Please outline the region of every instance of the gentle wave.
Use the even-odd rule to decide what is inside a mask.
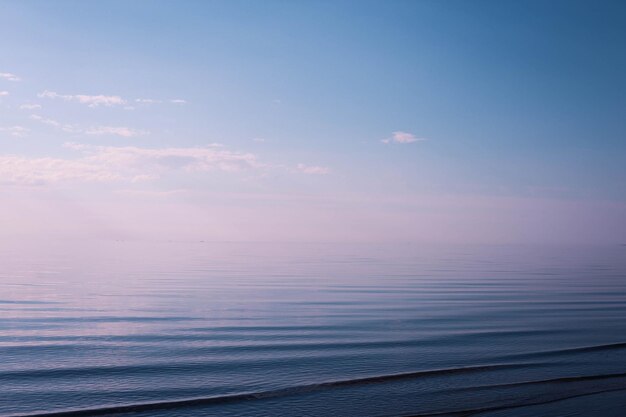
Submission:
[[[573,399],[583,397],[614,392],[626,391],[626,387],[608,389],[594,390],[587,392],[575,394],[565,394],[554,398],[533,400],[522,403],[502,405],[497,406],[473,408],[449,411],[441,411],[416,414],[412,414],[405,417],[436,417],[440,416],[451,417],[469,417],[490,412],[516,409],[540,405],[544,405]]]
[[[626,373],[614,373],[610,374],[586,375],[563,377],[541,380],[536,380],[498,384],[480,385],[454,389],[454,391],[474,391],[484,389],[493,389],[502,388],[517,387],[529,385],[550,384],[570,383],[574,382],[597,381],[616,379],[626,379]]]
[[[14,415],[10,417],[76,417],[161,410],[186,407],[220,404],[243,401],[282,397],[307,393],[340,387],[380,383],[423,377],[449,375],[477,372],[482,372],[512,369],[524,369],[532,366],[543,365],[539,363],[512,363],[510,364],[496,364],[429,370],[385,375],[334,381],[288,387],[280,389],[202,398],[197,398],[160,402],[133,404],[117,406],[43,413]]]
[[[146,411],[143,415],[166,417],[202,414],[202,408],[184,408],[207,405],[211,414],[244,417],[306,415],[340,415],[345,417],[468,415],[544,403],[625,388],[626,320],[626,260],[623,249],[602,248],[580,251],[569,248],[441,248],[317,246],[219,245],[117,243],[109,245],[53,247],[37,254],[0,251],[0,386],[0,416],[87,416]],[[579,410],[570,408],[561,414],[581,417]],[[515,416],[516,412],[505,411],[496,415]]]
[[[612,343],[595,345],[583,346],[559,349],[524,353],[509,355],[505,356],[508,358],[515,358],[519,359],[524,358],[536,358],[551,357],[555,356],[559,357],[565,355],[572,354],[600,352],[617,351],[626,349],[626,342],[616,342]]]

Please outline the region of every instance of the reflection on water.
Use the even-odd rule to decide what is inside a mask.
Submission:
[[[132,411],[134,416],[189,416],[196,415],[251,416],[335,415],[350,416],[447,415],[521,416],[542,415],[582,416],[598,412],[609,417],[626,403],[626,247],[458,247],[395,245],[251,244],[184,242],[148,243],[133,242],[17,244],[0,246],[0,387],[0,416],[58,413],[65,415],[121,414]]]

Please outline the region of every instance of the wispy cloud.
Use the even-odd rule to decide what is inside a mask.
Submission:
[[[162,103],[162,100],[153,99],[143,98],[137,98],[139,99],[135,99],[135,102],[143,104],[155,104]]]
[[[80,151],[86,155],[94,162],[98,161],[110,165],[159,168],[180,169],[190,172],[218,170],[227,171],[237,171],[247,168],[257,168],[262,166],[255,155],[251,154],[220,149],[220,145],[216,144],[205,147],[169,148],[148,148],[129,146],[124,147],[96,146],[72,143],[67,143],[66,147]]]
[[[61,126],[61,123],[55,120],[42,117],[42,116],[34,114],[29,117],[32,119],[42,123],[45,124],[52,126],[57,127]]]
[[[29,117],[33,120],[35,120],[43,124],[57,128],[67,133],[81,133],[82,130],[75,125],[62,123],[55,120],[43,117],[42,116],[33,114]]]
[[[102,126],[90,128],[85,130],[85,133],[89,135],[112,135],[130,138],[130,137],[134,137],[148,134],[149,132],[142,130],[134,129],[127,127],[120,127]]]
[[[43,117],[39,115],[31,115],[30,118],[44,124],[60,129],[65,132],[70,133],[80,133],[90,135],[106,135],[119,136],[129,138],[149,134],[148,131],[127,127],[103,126],[90,127],[85,129],[73,124],[62,123],[56,120]]]
[[[95,95],[81,95],[83,94],[73,95],[61,94],[47,90],[38,94],[38,97],[43,98],[58,99],[62,99],[66,101],[74,101],[86,105],[89,107],[108,106],[107,107],[126,104],[126,100],[119,96]]]
[[[174,104],[185,104],[188,102],[183,99],[172,99],[164,101],[164,100],[148,98],[137,98],[133,100],[129,100],[117,95],[106,95],[62,94],[52,91],[46,90],[38,94],[39,98],[59,99],[67,101],[77,102],[92,107],[104,106],[108,107],[117,106],[124,106],[124,109],[129,110],[134,110],[135,107],[128,104],[135,103],[138,105],[145,105],[158,104],[166,102]]]
[[[399,131],[395,131],[390,138],[383,139],[381,142],[387,144],[394,143],[403,144],[407,144],[426,140],[425,138],[421,138],[417,137],[413,134],[407,132]]]
[[[0,91],[0,97],[7,96],[9,95],[9,92],[7,91]]]
[[[69,181],[90,182],[106,182],[119,181],[123,179],[121,175],[112,171],[108,167],[92,164],[88,159],[71,160],[47,157],[43,158],[30,158],[12,155],[0,156],[0,183],[19,185],[39,185]]]
[[[40,109],[43,107],[39,104],[23,104],[19,106],[19,109],[26,110],[33,110]]]
[[[0,127],[0,132],[4,132],[7,133],[12,136],[17,137],[24,137],[30,129],[20,126],[12,126],[10,127]]]
[[[0,182],[26,185],[47,184],[65,182],[134,182],[154,180],[169,172],[180,171],[188,173],[207,173],[213,171],[235,172],[253,169],[259,169],[264,167],[253,154],[224,150],[216,146],[179,148],[106,147],[74,143],[66,143],[65,147],[77,152],[78,156],[72,159],[62,158],[31,158],[12,155],[0,155]]]
[[[311,166],[303,164],[298,164],[297,166],[297,170],[303,173],[313,175],[325,175],[330,173],[331,169],[327,167],[317,166]]]
[[[9,73],[4,72],[0,73],[0,78],[10,81],[14,82],[21,81],[21,78],[16,75],[12,73]]]

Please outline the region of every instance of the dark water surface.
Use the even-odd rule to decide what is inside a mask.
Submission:
[[[456,247],[405,245],[377,245],[165,243],[112,242],[108,243],[58,242],[17,244],[4,242],[0,248],[0,416],[56,415],[61,416],[343,416],[623,416],[626,409],[626,247],[532,247],[528,246]]]

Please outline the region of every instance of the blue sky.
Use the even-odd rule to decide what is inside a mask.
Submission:
[[[171,234],[185,238],[237,240],[384,240],[519,242],[535,241],[616,242],[626,240],[626,48],[626,7],[622,2],[528,1],[253,2],[157,1],[0,1],[0,139],[0,192],[6,202],[5,229],[21,235],[44,229],[50,234],[142,238]],[[54,212],[54,227],[40,219]]]

